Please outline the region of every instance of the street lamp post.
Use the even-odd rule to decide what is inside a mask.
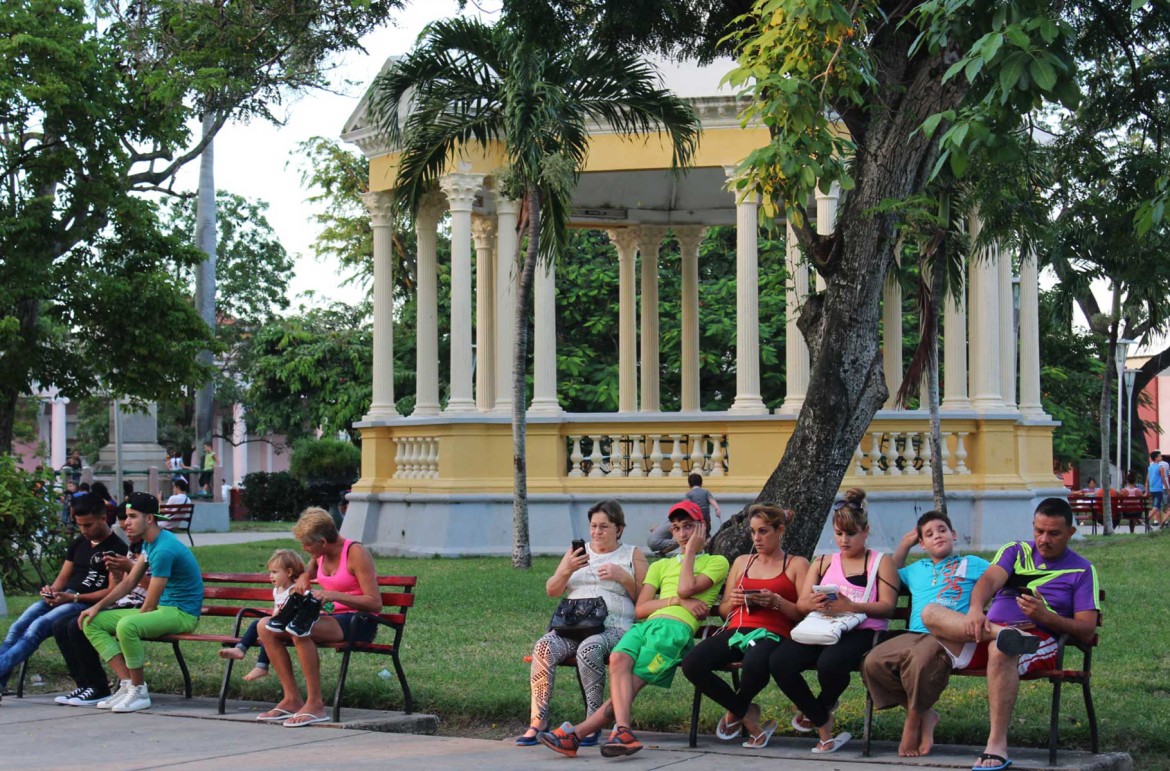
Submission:
[[[1129,422],[1130,434],[1132,434],[1132,420],[1133,410],[1132,399],[1134,386],[1138,369],[1127,368],[1124,372],[1124,380],[1126,392],[1126,417]],[[1127,461],[1126,466],[1127,470],[1132,469],[1132,436],[1130,436],[1130,441],[1126,441],[1126,453]]]

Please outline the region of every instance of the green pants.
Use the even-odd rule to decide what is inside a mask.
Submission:
[[[199,619],[175,607],[161,606],[154,611],[143,613],[137,608],[106,610],[97,614],[85,628],[85,634],[103,661],[108,661],[119,654],[123,655],[128,669],[138,669],[143,667],[145,660],[144,639],[150,639],[169,634],[177,634],[193,632]]]

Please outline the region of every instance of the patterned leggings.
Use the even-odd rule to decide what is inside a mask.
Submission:
[[[557,664],[576,654],[579,677],[585,693],[587,717],[603,705],[606,670],[605,658],[621,639],[624,630],[607,627],[602,634],[591,636],[579,642],[564,638],[551,631],[537,641],[533,650],[530,680],[531,690],[531,726],[548,725],[548,709],[554,683]]]

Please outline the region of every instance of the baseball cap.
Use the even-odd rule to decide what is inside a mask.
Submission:
[[[158,500],[155,496],[142,492],[133,492],[128,496],[123,505],[126,509],[133,509],[141,513],[154,515],[157,520],[169,520],[169,517],[159,515],[159,505]]]
[[[668,515],[668,519],[674,517],[676,512],[682,512],[687,515],[690,519],[701,522],[705,521],[701,509],[697,504],[690,500],[684,500],[673,505],[670,509]]]

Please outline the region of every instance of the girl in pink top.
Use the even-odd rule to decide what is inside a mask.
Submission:
[[[865,547],[869,531],[864,491],[854,488],[847,491],[844,500],[834,506],[833,525],[838,552],[827,558],[823,556],[815,560],[807,574],[797,604],[804,614],[814,610],[843,613],[864,613],[867,618],[859,627],[844,633],[838,643],[830,646],[808,645],[787,639],[775,650],[769,661],[773,677],[781,689],[801,712],[792,721],[793,728],[805,732],[817,730],[820,740],[812,752],[819,753],[835,752],[852,738],[846,731],[835,736],[833,711],[840,696],[848,686],[851,675],[873,644],[874,630],[885,628],[896,604],[899,580],[892,562],[888,557]],[[809,669],[816,669],[821,692],[814,696],[801,673]],[[834,583],[838,588],[835,598],[812,589]]]
[[[286,727],[297,727],[329,721],[321,695],[318,644],[342,642],[347,639],[350,626],[356,624],[355,639],[365,641],[373,640],[377,626],[357,620],[358,612],[379,613],[382,609],[382,600],[378,591],[374,560],[368,551],[358,542],[341,538],[331,516],[323,509],[311,507],[303,512],[292,532],[312,559],[307,569],[294,584],[293,593],[307,593],[314,578],[322,588],[313,590],[313,596],[326,605],[333,602],[333,614],[322,613],[307,637],[292,637],[286,632],[269,629],[266,618],[259,625],[260,637],[271,660],[271,668],[279,678],[284,696],[273,709],[258,716],[258,721],[283,722]],[[286,642],[292,639],[306,683],[306,696],[301,697]]]

